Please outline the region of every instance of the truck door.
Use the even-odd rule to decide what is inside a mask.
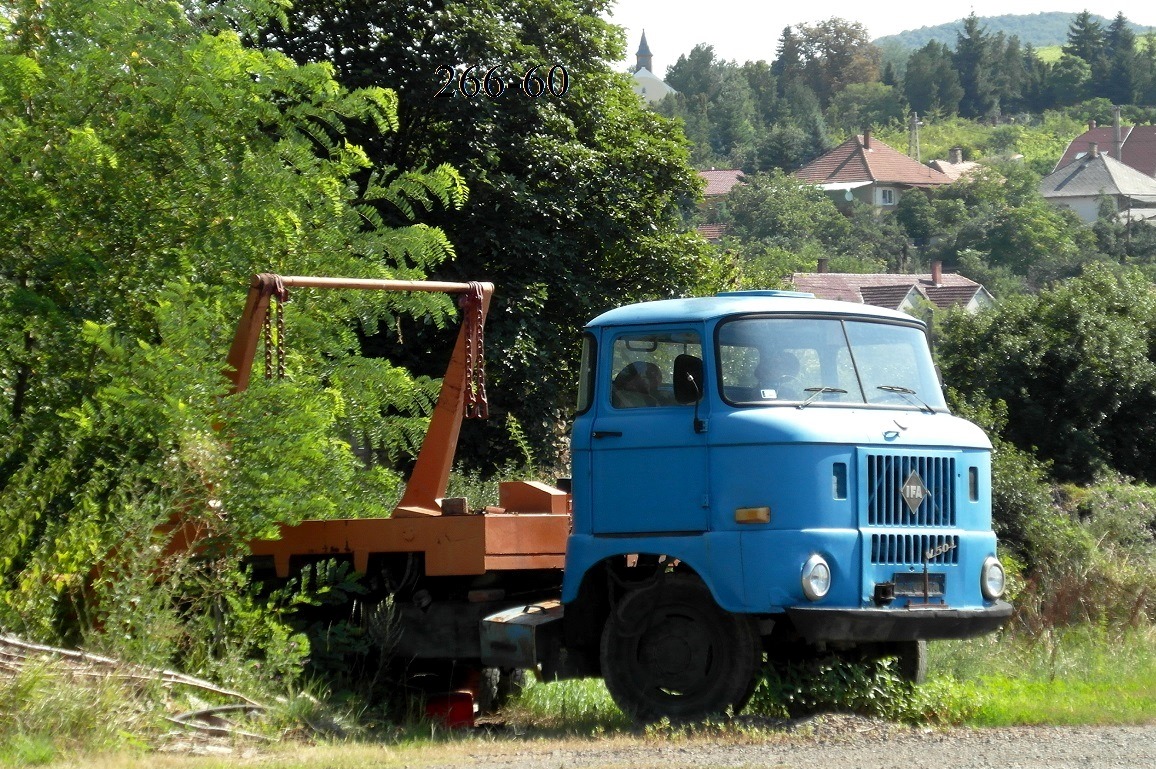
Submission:
[[[700,532],[709,529],[708,473],[705,431],[695,430],[695,404],[677,400],[673,383],[676,370],[685,378],[688,362],[692,371],[702,359],[700,334],[693,330],[633,330],[606,335],[601,357],[590,435],[593,533],[636,533]],[[705,399],[698,406],[698,417],[705,420],[707,407]],[[707,377],[699,375],[696,388],[705,389]]]

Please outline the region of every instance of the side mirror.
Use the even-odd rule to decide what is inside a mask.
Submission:
[[[690,404],[699,402],[703,396],[702,384],[704,367],[701,359],[695,356],[687,354],[680,354],[674,359],[673,374],[673,388],[676,401],[680,404]]]

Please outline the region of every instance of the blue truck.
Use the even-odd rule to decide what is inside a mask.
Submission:
[[[917,680],[924,670],[926,640],[974,637],[997,629],[1011,617],[991,519],[991,443],[978,427],[949,413],[930,351],[925,324],[903,313],[791,292],[751,291],[635,304],[605,312],[585,326],[571,447],[572,477],[555,485],[515,481],[502,484],[499,503],[477,509],[445,496],[462,418],[484,412],[479,345],[492,285],[353,280],[255,275],[228,364],[236,390],[244,389],[271,297],[283,302],[290,287],[443,292],[462,296],[465,316],[430,427],[403,497],[389,518],[313,521],[282,527],[279,539],[250,542],[254,566],[281,580],[320,559],[347,558],[371,590],[365,600],[390,598],[400,632],[391,653],[446,691],[470,688],[486,705],[521,671],[532,670],[546,680],[600,675],[619,706],[636,720],[693,719],[744,707],[766,662],[832,653],[863,659],[896,656],[905,675]]]
[[[922,675],[926,640],[969,637],[994,631],[1010,618],[1011,606],[1002,600],[1005,578],[991,525],[991,443],[978,427],[948,412],[923,323],[905,314],[871,306],[819,300],[796,292],[753,291],[637,304],[609,311],[587,324],[583,344],[579,402],[571,436],[573,528],[568,540],[560,605],[521,618],[539,634],[556,619],[561,642],[531,644],[566,656],[558,671],[601,675],[618,705],[641,721],[739,710],[749,700],[766,654],[772,658],[831,651],[869,658],[895,654],[909,678]],[[517,620],[517,610],[497,616],[498,625]]]

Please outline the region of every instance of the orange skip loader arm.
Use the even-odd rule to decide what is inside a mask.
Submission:
[[[448,365],[430,424],[402,499],[393,513],[393,517],[418,517],[442,515],[440,501],[446,492],[462,421],[466,415],[468,389],[472,372],[467,364],[470,344],[471,322],[468,309],[463,309],[464,318]],[[232,382],[231,392],[242,392],[249,384],[253,362],[264,319],[272,297],[276,295],[283,298],[288,288],[307,288],[429,292],[467,295],[480,293],[480,314],[474,330],[479,340],[494,288],[491,283],[470,283],[331,278],[321,277],[283,276],[263,273],[253,276],[246,302],[227,359],[226,377]],[[480,346],[473,354],[481,355]]]

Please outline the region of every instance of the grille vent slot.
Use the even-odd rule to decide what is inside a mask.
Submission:
[[[922,566],[924,562],[924,554],[930,549],[949,547],[928,561],[933,565],[953,565],[958,563],[958,554],[959,536],[950,535],[873,534],[871,540],[871,563],[879,565],[913,565]]]
[[[898,456],[892,455],[867,455],[868,502],[867,507],[868,524],[880,526],[904,526],[951,527],[956,525],[955,487],[955,457]],[[928,492],[913,513],[902,495],[902,488],[914,470],[918,474]]]

